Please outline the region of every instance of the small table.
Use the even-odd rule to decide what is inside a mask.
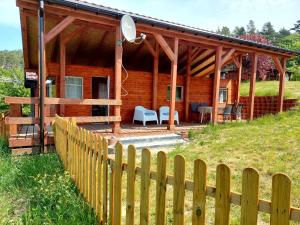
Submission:
[[[211,106],[199,106],[198,109],[198,113],[199,111],[201,118],[200,116],[200,121],[202,124],[203,120],[203,115],[207,113],[211,114],[210,115],[210,122],[212,121],[212,117],[213,107]],[[224,110],[224,107],[218,107],[218,114],[222,114]]]

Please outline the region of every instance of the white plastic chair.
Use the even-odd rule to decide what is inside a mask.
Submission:
[[[168,121],[169,119],[170,110],[168,106],[162,106],[161,108],[160,106],[159,112],[160,124],[162,124],[162,121]],[[175,111],[174,114],[174,121],[178,122],[177,123],[178,126],[179,124],[179,118],[178,111]]]
[[[151,121],[156,121],[158,125],[158,117],[156,111],[147,109],[142,106],[136,106],[135,108],[133,120],[133,124],[136,121],[142,121],[144,126],[146,125],[146,122]]]

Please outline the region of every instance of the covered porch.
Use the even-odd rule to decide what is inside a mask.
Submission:
[[[290,57],[295,53],[272,46],[264,46],[256,43],[219,35],[190,27],[146,17],[130,13],[136,22],[138,33],[144,32],[148,37],[140,44],[136,45],[125,43],[121,44],[122,36],[120,28],[120,19],[124,12],[82,2],[75,5],[65,5],[61,0],[51,4],[46,3],[43,8],[34,0],[17,0],[17,4],[20,9],[23,41],[24,59],[26,75],[35,74],[34,80],[28,81],[32,90],[32,98],[26,98],[8,97],[5,102],[11,106],[9,115],[5,120],[10,136],[14,135],[19,132],[22,125],[38,125],[39,134],[36,140],[41,142],[41,146],[45,145],[46,126],[52,123],[55,114],[74,119],[77,123],[103,133],[116,136],[124,134],[150,132],[175,132],[182,127],[176,127],[174,123],[174,112],[179,111],[180,122],[191,122],[191,102],[204,102],[212,107],[212,124],[218,124],[218,108],[223,107],[228,103],[239,102],[240,94],[240,87],[243,63],[243,56],[247,54],[252,56],[252,68],[247,115],[247,120],[253,120],[255,88],[257,61],[259,55],[268,55],[272,58],[280,75],[279,95],[277,105],[277,111],[281,112],[283,108],[285,69],[286,59]],[[125,124],[132,119],[134,108],[138,104],[158,112],[160,106],[169,106],[170,110],[168,124],[163,126],[151,126],[151,129],[144,128],[140,125],[127,127]],[[109,78],[106,99],[93,97],[92,85],[94,76]],[[70,84],[66,79],[71,76],[80,77],[78,93],[73,95],[80,97],[76,98],[67,91]],[[222,68],[232,62],[239,70],[233,78],[222,78]],[[20,109],[21,104],[31,104],[35,110],[29,117],[22,117]],[[93,106],[106,106],[106,115],[93,115]],[[54,97],[50,95],[45,81],[55,79]],[[227,88],[227,102],[220,102],[220,88]],[[109,123],[111,127],[102,129],[99,123]],[[189,123],[183,129],[190,129]],[[112,13],[109,16],[103,11]],[[86,33],[84,37],[79,34]],[[181,94],[177,94],[180,88]]]

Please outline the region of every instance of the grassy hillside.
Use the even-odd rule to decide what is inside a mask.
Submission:
[[[257,83],[256,81],[255,91],[255,95],[258,96],[269,96],[267,95],[273,96],[278,95],[279,83],[278,81],[258,81]],[[286,81],[285,84],[285,96],[289,98],[300,98],[300,81]],[[249,95],[249,91],[250,83],[248,82],[243,82],[241,85],[241,96],[247,96]]]

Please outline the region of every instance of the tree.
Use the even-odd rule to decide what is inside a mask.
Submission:
[[[221,30],[218,28],[217,33],[220,34],[228,36],[232,36],[231,35],[230,29],[226,26],[223,26]]]
[[[271,22],[266,22],[263,26],[261,31],[260,33],[266,37],[267,37],[267,39],[274,41],[276,38],[277,34],[275,30],[274,29],[273,24],[272,26]]]
[[[25,88],[24,83],[24,74],[22,69],[18,68],[14,68],[10,69],[0,68],[0,112],[4,112],[8,110],[8,105],[5,104],[4,100],[6,96],[10,96],[25,97],[30,95],[30,89]]]
[[[238,37],[242,35],[246,34],[246,31],[244,27],[242,26],[240,27],[236,26],[233,32],[234,36],[237,36]]]
[[[258,76],[256,76],[260,79],[265,80],[269,72],[274,70],[275,69],[272,58],[271,58],[268,56],[263,55],[259,55],[258,57],[257,68],[257,72]],[[271,41],[267,39],[267,38],[260,34],[253,33],[251,34],[246,34],[239,37],[246,40],[248,40],[253,41],[258,43],[267,44],[271,45]],[[252,73],[251,72],[252,61],[252,57],[249,55],[247,55],[243,57],[243,66],[248,74]]]
[[[295,23],[293,28],[290,29],[298,33],[300,33],[300,21],[299,19],[296,23],[296,25]]]
[[[280,29],[278,33],[279,38],[281,38],[287,36],[291,34],[291,32],[283,27],[283,28]]]
[[[253,20],[250,20],[247,26],[247,33],[250,34],[256,33],[256,29],[255,24]]]

